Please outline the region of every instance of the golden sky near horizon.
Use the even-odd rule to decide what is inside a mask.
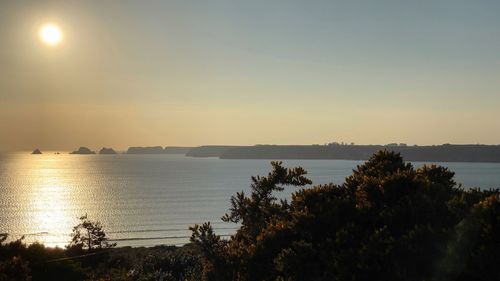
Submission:
[[[401,142],[412,144],[470,143],[500,144],[500,52],[500,19],[497,15],[500,4],[486,1],[453,1],[408,3],[404,1],[356,2],[343,1],[275,2],[260,1],[168,2],[146,1],[129,2],[115,1],[15,1],[0,3],[0,130],[0,150],[29,150],[37,147],[48,150],[70,150],[82,145],[96,149],[106,146],[122,149],[138,145],[265,144],[308,144],[340,141],[370,144]]]

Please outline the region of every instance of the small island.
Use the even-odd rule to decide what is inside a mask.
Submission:
[[[109,148],[103,147],[99,152],[99,154],[117,154],[115,150],[113,148]]]
[[[90,150],[89,148],[85,147],[80,147],[79,149],[70,153],[71,154],[81,154],[85,155],[90,154],[95,154],[95,152]]]
[[[38,148],[34,150],[31,154],[42,154],[42,153]]]

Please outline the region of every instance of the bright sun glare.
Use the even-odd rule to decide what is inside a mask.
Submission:
[[[57,25],[51,24],[45,24],[40,30],[39,35],[42,42],[48,45],[53,46],[54,46],[60,43],[62,39],[62,34],[61,30]]]

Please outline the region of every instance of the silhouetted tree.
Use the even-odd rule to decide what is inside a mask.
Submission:
[[[91,221],[86,214],[79,218],[80,223],[73,227],[72,239],[69,245],[68,244],[68,249],[77,249],[84,250],[88,252],[91,252],[105,248],[111,248],[116,246],[116,243],[109,243],[105,233],[102,226],[100,222],[96,221]]]

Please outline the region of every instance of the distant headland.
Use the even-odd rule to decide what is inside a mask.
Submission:
[[[113,148],[109,148],[103,147],[99,152],[99,154],[117,154],[115,150]]]
[[[70,153],[71,154],[95,154],[95,152],[90,150],[89,148],[85,147],[80,147],[79,149]]]
[[[455,162],[500,162],[500,145],[459,145],[449,144],[426,146],[410,146],[403,144],[375,145],[366,145],[340,144],[335,143],[324,145],[266,145],[244,146],[202,146],[191,149],[186,155],[193,157],[217,157],[223,159],[266,159],[271,160],[282,159],[327,159],[350,160],[367,160],[374,153],[381,150],[388,150],[398,152],[406,159],[410,161]]]
[[[129,147],[124,154],[181,154],[190,157],[214,157],[222,159],[262,159],[273,160],[296,159],[327,159],[350,160],[366,160],[374,153],[381,150],[388,150],[397,152],[410,161],[453,162],[493,162],[500,163],[500,145],[465,144],[465,145],[450,144],[423,146],[400,144],[376,145],[363,145],[331,143],[323,145],[265,145],[243,146],[217,145],[209,145],[194,147],[169,146]],[[79,149],[69,154],[95,154],[95,152],[86,147],[80,147]],[[100,149],[99,154],[118,154],[113,148],[105,148]],[[31,154],[41,154],[40,149],[35,149]]]

